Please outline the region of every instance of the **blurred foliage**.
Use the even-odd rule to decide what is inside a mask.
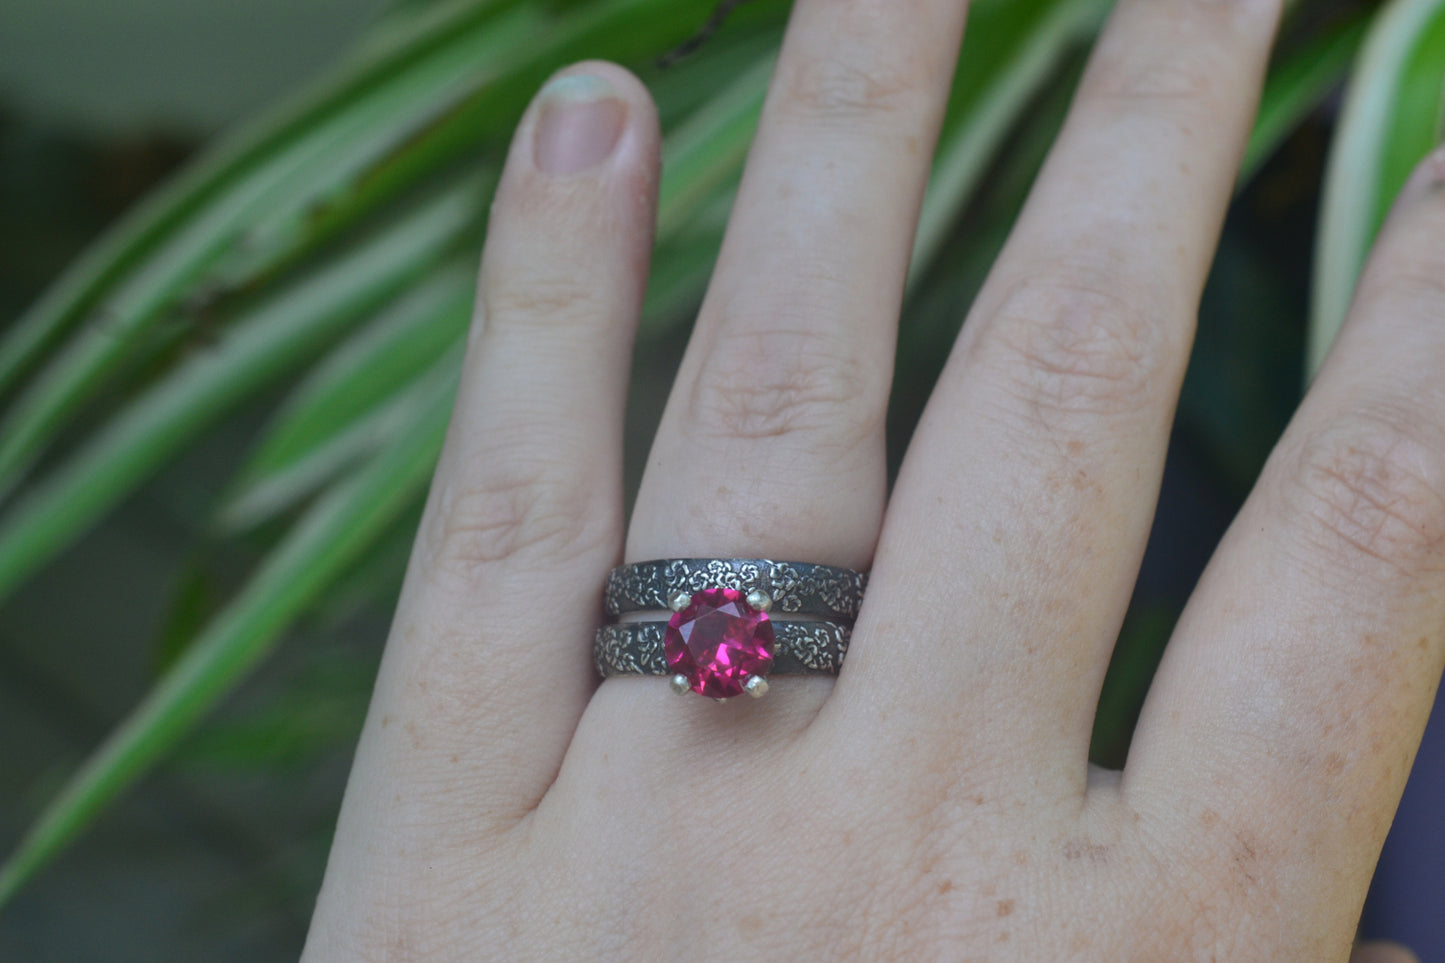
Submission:
[[[165,467],[259,404],[270,410],[227,488],[214,496],[156,648],[156,685],[46,805],[0,871],[1,905],[137,780],[180,745],[182,766],[277,769],[305,764],[320,748],[355,739],[371,671],[315,666],[242,716],[197,728],[302,618],[331,619],[368,600],[390,606],[446,424],[467,323],[475,258],[508,136],[533,92],[553,70],[582,57],[612,58],[636,70],[656,96],[666,138],[658,237],[639,350],[684,337],[714,260],[788,12],[783,0],[738,3],[718,26],[711,0],[410,0],[393,6],[354,53],[319,83],[210,148],[92,245],[0,338],[0,599],[13,593]],[[992,257],[1002,243],[1061,120],[1086,52],[1108,13],[1106,0],[976,0],[919,228],[902,330],[890,427],[895,460]],[[1309,136],[1355,63],[1348,109],[1335,140],[1316,288],[1316,344],[1327,342],[1385,206],[1438,129],[1445,62],[1445,0],[1396,0],[1390,3],[1297,2],[1287,20],[1240,181],[1265,197],[1270,168],[1294,164],[1287,146]],[[1206,292],[1205,314],[1222,322],[1202,330],[1181,403],[1180,429],[1196,437],[1227,487],[1246,488],[1296,399],[1300,343],[1274,319],[1292,312],[1269,283],[1266,250],[1237,247],[1228,234],[1220,259],[1236,266]],[[1154,606],[1131,613],[1100,708],[1095,757],[1117,764],[1175,611]],[[238,580],[216,560],[230,547],[251,562]]]
[[[1394,199],[1417,163],[1440,141],[1445,125],[1445,4],[1435,0],[1397,0],[1384,9],[1374,23],[1358,65],[1335,142],[1325,188],[1325,206],[1318,236],[1308,363],[1311,371],[1317,369],[1346,314],[1355,284],[1372,243]]]

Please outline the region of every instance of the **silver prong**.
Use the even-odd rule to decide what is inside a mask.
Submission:
[[[690,687],[687,677],[681,674],[677,674],[671,677],[670,684],[673,692],[679,695],[685,695],[690,691]]]
[[[769,689],[769,685],[765,677],[759,676],[751,676],[744,685],[744,691],[750,696],[754,698],[759,698],[765,695]]]
[[[769,611],[773,603],[772,599],[767,593],[760,589],[755,588],[748,592],[746,599],[749,606],[758,611],[765,612]]]
[[[675,612],[680,611],[688,606],[691,602],[692,594],[679,590],[672,593],[668,598],[668,604],[670,609]]]

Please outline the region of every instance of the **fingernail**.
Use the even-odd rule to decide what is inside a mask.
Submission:
[[[551,174],[575,174],[598,165],[611,156],[620,138],[626,120],[626,105],[616,94],[611,85],[601,78],[584,74],[573,74],[554,79],[543,89],[534,145],[534,161],[539,170]]]

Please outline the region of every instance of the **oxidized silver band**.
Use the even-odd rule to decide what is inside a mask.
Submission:
[[[774,561],[766,559],[685,559],[652,560],[619,567],[610,573],[604,596],[605,611],[611,617],[630,612],[669,609],[672,597],[679,592],[692,593],[713,588],[727,588],[739,590],[760,589],[770,596],[774,614],[807,614],[851,624],[856,619],[868,576],[850,569],[807,563]]]
[[[790,674],[837,674],[848,648],[850,628],[833,622],[771,620],[777,648],[769,675]],[[594,658],[598,673],[604,678],[619,675],[671,675],[664,654],[664,638],[667,622],[631,622],[605,625],[597,631],[594,647]]]

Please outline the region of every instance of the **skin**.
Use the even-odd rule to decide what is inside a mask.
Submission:
[[[1258,96],[1279,0],[1120,0],[1088,69],[1069,120],[955,346],[889,497],[882,434],[897,316],[922,190],[967,10],[958,0],[798,0],[710,291],[653,446],[630,529],[623,526],[621,433],[632,336],[647,272],[659,162],[656,117],[643,86],[615,65],[580,63],[542,94],[521,123],[494,206],[463,384],[365,726],[306,950],[306,960],[653,959],[1344,960],[1445,660],[1445,153],[1422,164],[1384,230],[1340,340],[1202,580],[1171,641],[1122,773],[1090,768],[1086,755],[1097,696],[1143,552],[1200,295]],[[873,569],[848,661],[838,679],[776,678],[762,701],[677,699],[660,678],[595,679],[590,653],[605,572],[619,561],[678,555],[787,558]],[[1403,949],[1377,946],[1369,960],[1410,960]]]

